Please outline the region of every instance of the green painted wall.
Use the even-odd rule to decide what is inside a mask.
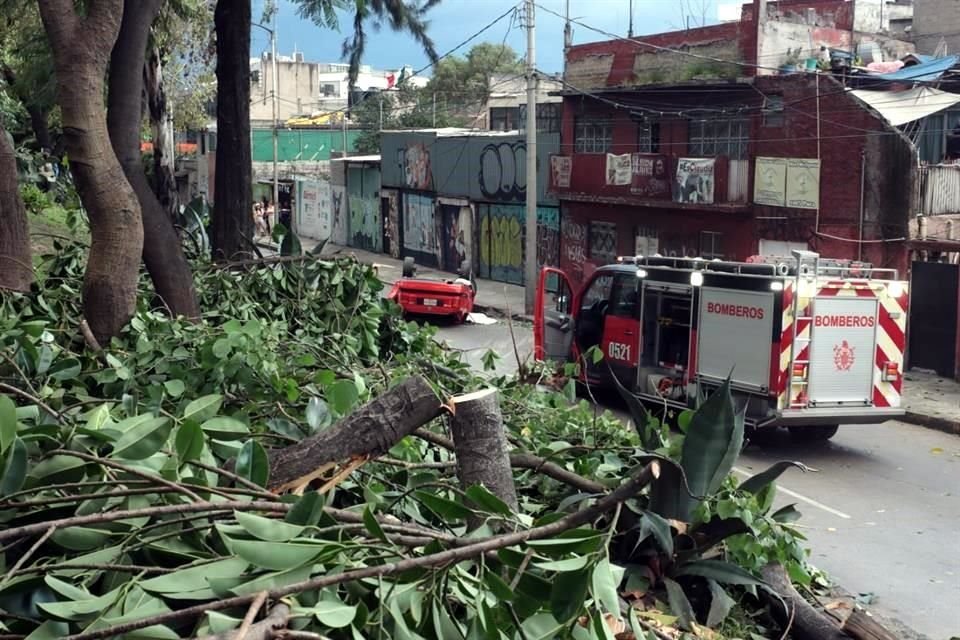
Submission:
[[[343,135],[341,129],[281,129],[278,136],[278,158],[280,162],[293,161],[298,159],[306,161],[315,161],[330,160],[331,151],[342,151]],[[253,129],[252,134],[252,159],[256,162],[271,162],[273,158],[273,146],[271,129]],[[355,141],[361,132],[353,130],[347,132],[347,143],[350,152],[355,149]]]

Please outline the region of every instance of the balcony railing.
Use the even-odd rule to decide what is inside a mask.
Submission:
[[[919,181],[917,213],[926,216],[930,216],[960,213],[960,164],[923,165],[919,172]]]
[[[578,199],[594,197],[601,201],[617,201],[654,206],[658,203],[698,206],[747,204],[749,198],[750,160],[731,159],[724,156],[702,159],[666,154],[625,154],[609,162],[606,154],[575,153],[571,156],[556,156],[551,159],[550,190],[561,198],[565,195]]]

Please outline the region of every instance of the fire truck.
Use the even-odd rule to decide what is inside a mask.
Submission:
[[[729,378],[735,401],[752,430],[784,426],[799,440],[827,440],[835,434],[840,424],[877,423],[903,415],[900,406],[908,297],[907,283],[898,279],[896,270],[874,268],[869,263],[826,259],[811,251],[793,251],[789,258],[755,257],[742,262],[656,256],[619,258],[617,263],[598,268],[578,291],[564,272],[547,266],[540,275],[535,308],[535,358],[579,362],[581,381],[590,385],[612,386],[612,375],[653,410],[674,412],[690,407]],[[604,356],[598,363],[587,355],[596,346]]]

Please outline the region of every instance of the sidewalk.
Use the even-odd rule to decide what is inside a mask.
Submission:
[[[960,436],[960,382],[934,374],[908,370],[904,377],[903,405],[907,412],[904,421]]]
[[[525,290],[523,286],[476,278],[477,292],[474,303],[475,311],[509,317],[520,320],[532,320],[524,315],[525,297]],[[361,262],[376,265],[381,280],[386,285],[391,285],[402,277],[402,261],[386,255],[328,243],[324,247],[321,255],[325,257],[336,255],[346,256],[353,255]],[[459,277],[455,274],[417,264],[417,276],[429,279],[454,279]],[[303,245],[304,251],[310,251],[317,243],[304,238]]]

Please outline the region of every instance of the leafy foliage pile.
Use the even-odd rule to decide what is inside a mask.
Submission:
[[[419,568],[289,593],[289,626],[338,638],[605,638],[702,637],[765,637],[767,621],[756,598],[759,568],[771,561],[784,562],[795,577],[810,580],[799,533],[789,527],[793,508],[772,512],[773,481],[788,465],[778,465],[738,486],[729,474],[744,437],[725,387],[681,420],[686,435],[674,436],[639,411],[637,432],[567,396],[513,380],[495,379],[514,450],[538,460],[514,472],[521,508],[516,515],[483,487],[457,488],[455,455],[445,447],[411,436],[326,490],[279,496],[264,491],[270,473],[267,451],[317,433],[399,379],[418,372],[430,379],[442,397],[486,384],[433,340],[432,331],[402,321],[397,309],[380,300],[381,285],[370,268],[348,259],[287,261],[240,270],[199,268],[196,281],[206,315],[198,324],[173,319],[143,303],[126,330],[100,353],[85,349],[76,326],[83,253],[80,247],[62,246],[45,258],[44,277],[30,295],[0,294],[0,564],[0,631],[13,637],[44,638],[76,637],[173,638],[222,633],[240,626],[248,606],[224,606],[225,599],[273,591],[308,580],[435,553],[512,528],[523,530],[578,511],[654,459],[662,471],[650,489],[585,527],[429,569]],[[539,471],[545,461],[582,478],[578,488]],[[476,511],[488,515],[490,524],[468,533],[465,520]],[[174,613],[201,604],[207,612],[179,617]]]

